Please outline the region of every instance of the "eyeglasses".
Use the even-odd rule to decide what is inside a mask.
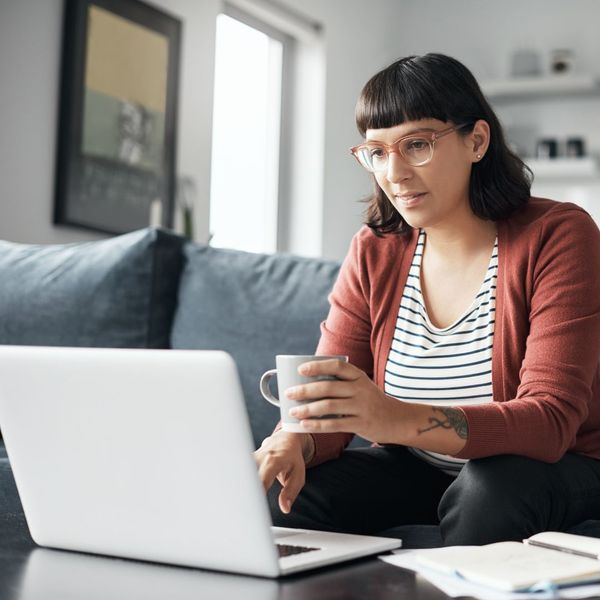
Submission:
[[[437,131],[414,134],[403,137],[390,145],[379,142],[367,142],[354,147],[350,151],[364,168],[373,173],[387,171],[390,153],[395,151],[399,153],[405,162],[412,166],[423,166],[430,162],[433,156],[436,141],[442,137],[467,125],[463,124]]]

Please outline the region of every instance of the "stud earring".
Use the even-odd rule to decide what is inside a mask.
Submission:
[[[481,154],[477,154],[476,157],[478,160],[482,158],[482,155]]]

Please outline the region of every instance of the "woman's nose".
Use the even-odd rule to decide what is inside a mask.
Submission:
[[[388,159],[386,178],[389,182],[394,183],[407,179],[411,176],[412,173],[410,165],[405,162],[397,151],[389,152]]]

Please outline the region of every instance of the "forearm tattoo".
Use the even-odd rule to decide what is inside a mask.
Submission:
[[[420,434],[430,431],[437,428],[449,429],[453,429],[461,439],[467,439],[468,431],[468,427],[466,419],[463,412],[454,408],[448,408],[432,407],[434,413],[440,413],[439,419],[437,416],[428,417],[428,421],[430,426],[416,431]]]

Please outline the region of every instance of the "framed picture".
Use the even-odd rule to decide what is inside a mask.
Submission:
[[[65,0],[65,6],[54,212],[54,223],[77,226],[108,233],[118,234],[155,224],[172,227],[174,209],[177,114],[181,21],[139,0]]]

